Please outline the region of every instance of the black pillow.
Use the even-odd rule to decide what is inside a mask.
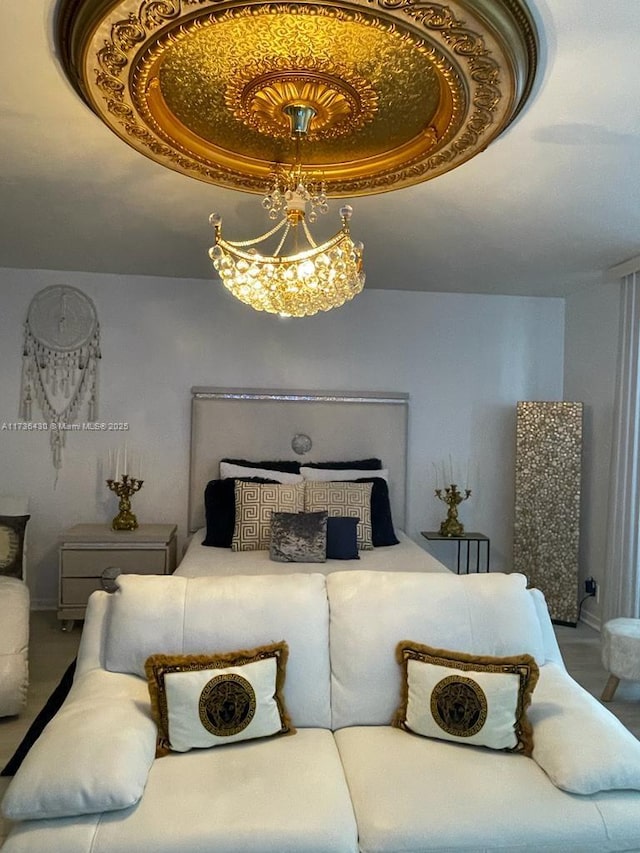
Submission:
[[[359,522],[359,517],[328,516],[327,521],[327,538],[326,553],[327,559],[349,560],[354,559],[360,559],[357,544],[357,526]]]
[[[382,460],[375,458],[358,460],[329,462],[304,462],[305,467],[320,469],[353,470],[382,470]]]
[[[219,461],[228,463],[251,468],[266,469],[287,473],[300,474],[300,462],[293,460],[258,461],[260,462],[239,459],[225,458]]]
[[[235,487],[236,477],[219,480],[212,480],[206,486],[204,496],[206,527],[206,535],[201,545],[225,548],[230,548],[235,525]],[[258,477],[253,478],[237,478],[245,482],[272,483],[276,481]]]
[[[395,534],[391,511],[388,486],[387,481],[379,477],[357,479],[355,482],[372,482],[371,501],[371,513],[372,543],[374,547],[397,545],[399,541]]]

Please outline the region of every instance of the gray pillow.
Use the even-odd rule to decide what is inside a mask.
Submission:
[[[273,512],[271,518],[270,559],[279,562],[308,562],[317,563],[326,561],[327,523],[327,511],[322,511],[293,513],[287,512]]]

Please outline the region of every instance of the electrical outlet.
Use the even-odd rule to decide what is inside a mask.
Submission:
[[[585,588],[585,593],[589,596],[596,596],[596,600],[598,595],[597,590],[597,583],[593,577],[590,577],[585,580],[584,584]]]

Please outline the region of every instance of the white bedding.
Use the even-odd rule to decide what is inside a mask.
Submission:
[[[323,563],[283,563],[270,560],[268,550],[233,552],[229,549],[201,545],[206,531],[202,528],[194,533],[183,558],[175,573],[184,577],[272,574],[288,574],[294,572],[328,574],[332,572],[359,569],[386,571],[449,572],[443,564],[420,547],[401,531],[396,531],[399,545],[378,547],[368,551],[360,551],[360,560],[328,560]]]

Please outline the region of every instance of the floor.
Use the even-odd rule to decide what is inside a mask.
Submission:
[[[31,613],[30,630],[30,679],[26,710],[19,717],[0,718],[0,769],[5,766],[24,735],[44,704],[57,685],[63,674],[76,655],[81,635],[81,622],[76,622],[73,630],[69,632],[62,631],[56,613],[52,611],[35,611]],[[11,780],[5,777],[0,777],[0,799]],[[6,834],[7,830],[6,824],[0,815],[0,845]]]
[[[61,631],[55,612],[32,612],[31,621],[30,664],[30,684],[26,711],[18,717],[0,719],[0,769],[6,764],[33,720],[57,684],[62,675],[75,656],[81,635],[81,623],[77,623],[71,632]],[[600,662],[600,634],[581,622],[577,628],[557,627],[556,633],[569,672],[586,689],[598,698],[607,680],[607,675]],[[614,700],[606,706],[640,739],[640,685],[622,682],[619,687]],[[0,799],[11,780],[7,778],[0,778]],[[0,817],[0,844],[6,835],[7,827]]]
[[[556,633],[566,666],[571,676],[588,691],[599,698],[609,676],[602,666],[600,658],[600,634],[583,623],[579,623],[577,628],[557,626]],[[622,723],[640,740],[640,684],[622,681],[617,690],[613,701],[606,703],[606,707],[619,718]]]

